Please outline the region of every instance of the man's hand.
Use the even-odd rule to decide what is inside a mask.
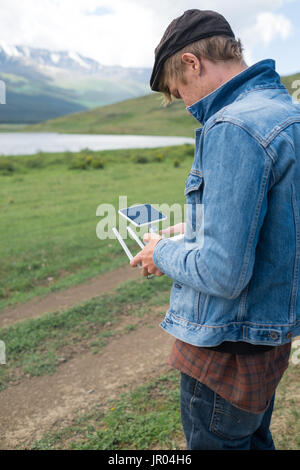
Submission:
[[[176,233],[184,234],[185,232],[186,226],[186,222],[182,222],[184,223],[179,223],[177,224],[164,229],[160,230],[160,233],[170,236],[168,235]]]
[[[146,276],[149,274],[153,274],[156,276],[162,276],[163,274],[156,266],[153,261],[153,252],[155,247],[158,242],[162,237],[155,233],[145,233],[143,237],[143,241],[148,244],[130,261],[130,265],[133,267],[137,266],[140,262],[142,265],[142,276]]]

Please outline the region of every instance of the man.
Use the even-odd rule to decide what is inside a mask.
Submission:
[[[187,109],[204,127],[197,129],[194,162],[185,183],[186,202],[188,207],[184,242],[174,242],[154,234],[146,234],[147,245],[131,262],[132,267],[142,262],[143,274],[167,275],[174,280],[170,295],[170,306],[161,327],[176,338],[168,363],[181,371],[181,416],[188,449],[275,449],[270,427],[276,387],[288,365],[291,339],[300,333],[300,191],[300,105],[294,102],[281,82],[273,60],[267,59],[248,67],[243,59],[242,48],[224,17],[213,11],[189,10],[169,25],[155,51],[155,62],[150,82],[152,90],[163,93],[167,102],[173,97],[183,100]],[[203,207],[203,217],[199,217],[198,207]]]

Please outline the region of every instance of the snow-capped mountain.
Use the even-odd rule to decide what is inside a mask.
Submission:
[[[93,59],[84,56],[75,51],[50,51],[46,49],[29,47],[30,46],[10,45],[0,41],[0,68],[6,68],[12,65],[17,65],[37,68],[39,72],[47,74],[51,73],[51,69],[59,69],[64,71],[68,70],[90,75],[97,75],[110,76],[117,73],[122,74],[123,78],[125,76],[137,79],[139,81],[144,81],[148,84],[150,77],[151,69],[147,68],[127,68],[119,66],[105,66]]]
[[[75,51],[52,51],[45,49],[19,45],[9,45],[0,41],[0,79],[4,81],[7,89],[6,106],[0,107],[0,122],[34,122],[99,106],[116,102],[150,93],[149,82],[151,69],[145,68],[127,68],[119,66],[106,66]],[[24,111],[28,108],[28,114]]]
[[[1,64],[18,63],[29,66],[41,66],[39,67],[47,66],[66,69],[77,70],[87,70],[92,73],[101,70],[102,66],[95,60],[81,56],[79,53],[72,51],[55,51],[53,52],[45,49],[28,47],[29,46],[9,45],[3,42],[0,42],[0,58]]]

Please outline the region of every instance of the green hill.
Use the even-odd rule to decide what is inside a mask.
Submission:
[[[157,93],[152,93],[145,96],[124,101],[114,104],[101,107],[95,108],[86,112],[81,112],[36,124],[37,125],[27,126],[21,130],[70,133],[107,134],[157,135],[184,136],[193,137],[195,128],[200,127],[195,119],[188,114],[182,101],[175,101],[167,107],[163,107],[161,95]]]
[[[68,133],[107,134],[157,135],[181,136],[194,137],[194,131],[199,125],[196,120],[187,113],[184,104],[181,100],[176,100],[167,107],[162,107],[162,98],[160,94],[156,93],[150,93],[152,94],[96,108],[88,111],[79,112],[69,115],[46,121],[30,126],[26,126],[23,130]],[[295,80],[300,80],[300,74],[295,74],[290,76],[282,77],[282,82],[291,94],[296,90],[291,86]]]
[[[18,45],[9,45],[0,40],[0,80],[4,82],[6,90],[6,106],[0,106],[0,124],[18,124],[29,125],[110,104],[144,95],[149,93],[149,80],[151,72],[151,68],[137,67],[105,66],[95,60],[73,51],[64,50],[56,51],[33,47]]]
[[[282,76],[281,79],[282,82],[286,87],[291,95],[294,93],[295,93],[296,88],[299,89],[300,77],[300,73],[296,73],[298,74],[295,74],[287,76]],[[293,89],[293,83],[295,82],[298,81],[299,81],[297,85],[296,82]],[[298,95],[299,97],[299,92]]]

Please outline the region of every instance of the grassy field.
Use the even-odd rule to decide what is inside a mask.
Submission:
[[[59,449],[85,450],[90,449],[95,450],[168,449],[186,449],[181,424],[179,408],[179,383],[180,379],[179,372],[172,370],[166,375],[162,376],[139,387],[130,393],[123,392],[118,400],[113,400],[106,403],[105,407],[97,406],[85,413],[74,419],[72,425],[47,433],[43,438],[33,443],[31,448],[36,450]],[[291,364],[278,387],[271,426],[272,435],[277,450],[299,450],[300,444],[299,396],[288,397],[294,388],[294,383],[300,380],[300,368]]]
[[[61,429],[48,433],[41,439],[33,442],[31,450],[58,450],[67,448],[73,450],[123,450],[166,449],[183,449],[177,444],[183,442],[183,434],[181,426],[179,399],[179,389],[178,384],[180,379],[178,371],[171,371],[169,373],[138,387],[131,393],[121,392],[119,400],[110,400],[105,406],[95,406],[88,412],[74,419],[73,424]]]
[[[157,279],[151,283],[141,281],[128,281],[121,286],[112,294],[106,294],[82,303],[72,308],[65,310],[43,315],[41,318],[25,320],[9,327],[0,329],[0,339],[5,342],[8,361],[6,367],[0,367],[0,391],[10,385],[23,379],[26,375],[33,376],[41,376],[54,373],[62,361],[66,362],[77,352],[86,349],[91,350],[94,354],[98,354],[111,338],[117,335],[126,334],[137,327],[139,319],[143,317],[150,307],[162,305],[168,303],[171,280],[167,276]],[[122,330],[117,328],[121,318],[130,314],[134,322],[129,324]]]
[[[281,77],[281,80],[284,85],[288,90],[291,95],[293,95],[297,89],[298,91],[299,89],[300,77],[300,73],[296,73],[296,74]],[[295,93],[297,94],[296,99],[300,100],[299,99],[299,92]]]
[[[192,163],[194,148],[190,145],[160,149],[95,152],[83,151],[77,154],[39,154],[31,156],[0,158],[0,207],[1,215],[0,250],[1,263],[0,274],[0,309],[17,302],[23,302],[34,296],[65,288],[97,275],[126,264],[128,260],[121,247],[115,239],[99,240],[96,235],[96,227],[100,219],[96,214],[97,206],[103,203],[113,204],[115,208],[119,209],[119,195],[127,196],[128,206],[141,202],[149,202],[159,205],[163,203],[184,203],[183,187],[185,179]],[[129,238],[128,244],[135,253],[140,248]]]
[[[123,101],[115,104],[99,107],[86,111],[50,120],[22,128],[20,130],[35,132],[43,131],[48,132],[73,133],[104,134],[162,135],[194,137],[194,129],[199,128],[199,123],[192,117],[188,115],[184,104],[182,100],[176,100],[171,104],[166,107],[162,107],[162,96],[158,93],[153,93],[145,96]],[[294,75],[281,77],[282,82],[287,88],[290,94],[294,94],[295,90],[292,86],[295,81],[300,79],[300,74],[294,74]]]
[[[113,304],[110,295],[104,295],[67,310],[46,315],[42,318],[22,322],[17,325],[0,330],[0,337],[6,341],[9,362],[6,369],[1,369],[0,390],[33,377],[51,375],[57,373],[61,363],[65,363],[89,349],[97,356],[114,336],[129,335],[143,324],[145,315],[149,313],[151,306],[163,305],[168,299],[170,284],[170,279],[162,277],[154,284],[132,281],[125,283],[115,291]],[[26,444],[23,448],[38,449],[92,449],[96,450],[141,449],[183,449],[183,436],[180,418],[179,395],[179,372],[170,369],[168,373],[157,377],[137,386],[129,392],[122,388],[116,398],[110,398],[70,417],[71,423],[64,426],[56,425],[39,439]],[[300,448],[300,432],[298,384],[300,379],[300,367],[291,362],[278,388],[271,429],[277,448],[283,450],[295,450]],[[116,329],[122,318],[130,315],[131,322],[121,329]]]
[[[106,106],[96,108],[83,113],[76,113],[56,119],[25,127],[21,130],[36,132],[45,131],[50,132],[73,133],[106,134],[158,135],[181,136],[194,137],[194,129],[199,128],[199,123],[191,116],[186,111],[184,104],[181,100],[174,101],[171,105],[163,108],[161,95],[153,92],[152,94]]]
[[[0,391],[15,384],[20,384],[29,377],[40,377],[54,375],[59,372],[60,364],[64,364],[91,349],[95,355],[99,355],[112,338],[130,335],[142,326],[145,318],[152,306],[159,306],[168,302],[170,278],[162,277],[149,284],[142,281],[131,281],[123,283],[114,293],[114,302],[111,302],[111,295],[106,294],[64,311],[54,312],[37,319],[24,321],[19,324],[0,330],[0,337],[6,342],[8,362],[6,368],[0,368]],[[153,378],[135,387],[130,391],[121,388],[117,397],[107,399],[90,407],[85,411],[69,416],[69,424],[63,426],[59,423],[44,433],[40,439],[29,442],[20,448],[39,450],[52,449],[96,450],[165,449],[183,449],[184,441],[180,417],[179,394],[179,372],[171,369],[167,373]],[[300,367],[290,360],[290,365],[278,387],[271,429],[277,449],[282,450],[297,450],[300,446],[299,396],[298,387],[300,376]],[[123,319],[129,316],[130,322],[120,329]],[[158,312],[157,321],[161,318],[163,312]]]
[[[166,350],[162,353],[163,341],[157,331],[168,305],[171,280],[165,275],[149,282],[144,279],[126,282],[113,291],[63,310],[45,314],[38,318],[23,320],[0,330],[0,338],[6,345],[6,366],[0,366],[0,398],[3,404],[0,417],[8,414],[17,429],[19,424],[19,412],[24,414],[24,420],[27,424],[16,439],[13,428],[6,435],[11,435],[11,448],[42,449],[185,449],[185,443],[180,421],[179,394],[179,372],[172,370],[162,373]],[[96,209],[100,203],[109,203],[118,208],[118,195],[128,195],[128,206],[138,202],[184,204],[184,182],[192,164],[194,147],[189,145],[168,148],[95,152],[84,150],[78,153],[48,154],[0,158],[0,203],[1,217],[0,240],[0,312],[6,306],[24,302],[39,295],[61,290],[129,263],[118,241],[110,239],[99,240],[96,235],[97,218]],[[292,361],[278,388],[271,429],[278,449],[289,450],[300,448],[299,392],[300,366]],[[124,354],[126,370],[128,347],[134,355],[144,351],[144,362],[137,364],[153,373],[140,381],[141,370],[129,370],[136,380],[133,387],[125,373],[124,386],[119,387],[115,375],[107,380],[108,392],[100,401],[101,390],[89,390],[96,395],[93,406],[87,406],[87,396],[79,386],[79,398],[83,409],[77,410],[69,397],[74,387],[73,379],[84,372],[93,380],[103,369],[106,373],[105,352],[112,345],[109,353],[117,367],[119,377],[126,372],[118,365]],[[158,339],[158,351],[161,362],[152,369],[153,341],[155,334]],[[43,431],[38,438],[33,438],[36,432],[30,418],[37,420]],[[45,418],[58,408],[57,420],[48,425]],[[28,394],[32,415],[26,415],[26,400],[28,389],[35,395]],[[49,401],[47,410],[37,408],[47,394]],[[61,403],[56,397],[56,387],[65,392]],[[140,251],[134,241],[127,240],[133,252]],[[101,381],[95,380],[96,386],[101,387]],[[11,399],[9,406],[3,397]],[[88,362],[80,362],[83,356]]]
[[[25,124],[0,124],[0,133],[3,132],[18,132],[23,129],[24,125]]]

